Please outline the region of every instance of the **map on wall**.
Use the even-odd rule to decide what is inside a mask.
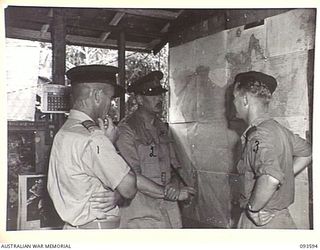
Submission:
[[[250,29],[245,29],[244,26],[235,28],[228,31],[226,59],[230,69],[229,85],[233,82],[234,76],[238,73],[251,70],[264,72],[275,77],[278,83],[278,87],[274,93],[270,108],[271,116],[275,117],[278,121],[295,132],[304,137],[309,125],[308,112],[307,68],[308,58],[308,49],[312,49],[314,37],[314,24],[311,23],[314,19],[314,12],[303,9],[299,9],[278,16],[266,19],[264,24]],[[287,47],[282,45],[287,43]],[[281,31],[281,35],[278,35]]]
[[[226,32],[221,32],[213,36],[205,37],[178,47],[172,48],[170,52],[174,56],[170,58],[170,86],[171,84],[169,119],[170,123],[191,122],[211,120],[217,118],[224,119],[224,95],[228,72],[224,53],[226,44]],[[183,61],[183,68],[173,66],[180,65]],[[211,52],[208,54],[208,49]]]
[[[257,26],[248,28],[244,25],[199,39],[170,49],[170,98],[169,121],[179,147],[185,151],[180,157],[189,159],[184,165],[186,172],[197,171],[198,181],[198,189],[197,204],[188,216],[203,222],[222,227],[229,227],[236,221],[237,199],[239,193],[238,180],[233,167],[239,156],[238,143],[239,135],[248,126],[234,117],[235,111],[233,106],[232,89],[235,75],[241,72],[251,71],[260,71],[275,77],[278,83],[270,108],[271,116],[300,136],[304,137],[309,126],[308,80],[309,50],[313,49],[314,31],[314,11],[309,9],[296,9],[266,19]],[[307,202],[304,200],[295,204],[298,212],[303,210],[308,211]],[[306,220],[297,221],[298,228],[308,228]],[[224,195],[220,196],[222,190]]]

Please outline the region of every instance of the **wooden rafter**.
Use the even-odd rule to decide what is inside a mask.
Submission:
[[[79,28],[83,30],[87,29],[88,30],[92,30],[99,31],[107,33],[125,31],[126,34],[131,34],[135,36],[148,38],[155,39],[159,37],[159,33],[149,31],[145,32],[142,30],[137,30],[132,28],[115,26],[106,24],[98,23],[94,19],[74,18],[76,17],[71,18],[68,16],[66,16],[66,26],[72,29],[72,27]],[[46,16],[20,16],[8,20],[7,23],[9,26],[14,27],[20,23],[29,22],[51,24],[53,19],[52,17]]]
[[[17,38],[24,39],[19,36],[20,32],[25,39],[44,41],[51,42],[49,38],[53,28],[52,24],[53,20],[52,11],[60,9],[64,15],[64,19],[68,44],[74,44],[81,45],[80,40],[84,42],[83,46],[94,46],[104,48],[117,48],[113,41],[118,39],[120,33],[124,32],[126,39],[126,49],[148,52],[152,51],[156,53],[179,31],[185,27],[188,27],[208,16],[215,12],[208,12],[203,18],[202,11],[185,9],[187,10],[154,9],[98,8],[54,8],[25,7],[9,6],[5,11],[7,36],[14,34]],[[73,40],[76,36],[79,41]],[[17,29],[20,30],[17,34]],[[29,32],[30,34],[24,34]]]
[[[66,35],[66,43],[69,45],[75,45],[92,47],[103,48],[117,49],[117,41],[115,40],[108,39],[107,42],[101,42],[101,38],[96,38],[88,37],[73,35]],[[41,35],[41,31],[16,28],[7,27],[6,32],[6,37],[11,38],[23,39],[35,41],[47,42],[51,42],[51,32],[46,32]],[[132,42],[128,41],[126,44],[126,49],[130,51],[150,52],[150,50],[146,49],[145,50],[146,44],[142,43]]]
[[[50,27],[50,23],[45,23],[47,24],[42,25],[41,30],[41,36],[48,31],[49,27]],[[48,17],[51,17],[52,19],[53,15],[53,10],[51,7],[48,13]]]
[[[165,45],[163,44],[167,43],[167,39],[168,38],[164,37],[161,39],[157,38],[150,42],[147,46],[148,49],[152,49],[157,48],[158,48],[160,44],[160,46]],[[160,33],[163,34],[164,34],[168,33],[170,28],[171,24],[170,22],[167,22],[165,26],[161,29]],[[181,11],[177,12],[177,19],[183,12],[183,10],[179,10]],[[156,51],[154,50],[155,55],[159,50],[158,49]]]
[[[140,16],[142,16],[156,18],[171,20],[172,20],[176,19],[179,15],[179,13],[177,12],[169,11],[165,10],[147,9],[116,9],[119,11],[129,14]]]
[[[113,18],[110,22],[109,25],[114,26],[118,25],[118,24],[121,20],[125,14],[124,12],[117,12]],[[106,32],[103,32],[101,36],[101,41],[104,42],[108,38],[111,33],[110,31]]]
[[[171,25],[171,24],[169,21],[161,30],[160,32],[163,33],[167,33],[168,32]],[[177,12],[177,19],[183,12],[183,10],[179,10],[181,11]]]

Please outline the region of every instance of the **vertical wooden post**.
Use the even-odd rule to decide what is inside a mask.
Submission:
[[[52,78],[53,84],[65,85],[66,50],[66,27],[64,13],[63,9],[54,9],[53,14],[53,22],[51,28],[52,53]],[[61,127],[65,120],[64,114],[52,114],[52,121],[54,124],[56,131]]]
[[[119,77],[119,81],[121,86],[125,87],[125,41],[125,35],[124,31],[121,31],[119,36],[118,43],[118,59]],[[124,95],[120,97],[120,121],[125,115],[125,97]]]
[[[65,64],[66,52],[66,26],[64,20],[64,13],[62,9],[55,9],[53,13],[53,23],[51,29],[52,29],[51,33],[52,47],[53,56],[52,71],[53,83],[55,84],[59,84],[64,85],[65,83],[65,70],[66,62]]]

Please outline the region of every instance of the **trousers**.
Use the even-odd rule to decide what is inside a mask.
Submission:
[[[74,226],[68,223],[65,224],[63,228],[64,230],[75,229],[114,229],[119,228],[120,222],[120,217],[114,216],[105,220],[95,220],[90,222],[83,225]]]
[[[172,228],[176,229],[182,227],[181,214],[177,202],[175,202],[158,199],[153,198],[143,194],[141,192],[137,192],[136,196],[128,207],[120,207],[121,217],[120,228],[133,229],[149,229],[153,228],[157,229]]]
[[[241,215],[238,223],[237,228],[242,229],[297,229],[296,225],[293,220],[293,219],[290,214],[288,209],[282,209],[284,210],[276,211],[274,213],[275,215],[271,221],[267,224],[263,226],[258,226],[253,223],[247,216],[246,212],[244,210]]]

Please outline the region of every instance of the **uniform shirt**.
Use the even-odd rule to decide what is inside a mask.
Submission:
[[[146,122],[138,110],[121,122],[118,127],[120,136],[116,143],[116,144],[124,158],[135,172],[143,175],[151,179],[155,182],[161,185],[165,185],[169,183],[171,178],[171,165],[176,168],[181,167],[177,159],[173,146],[173,142],[168,135],[168,129],[165,123],[156,118],[153,123]]]
[[[293,162],[294,157],[306,157],[311,155],[311,148],[308,142],[297,135],[294,135],[291,131],[284,127],[274,120],[267,116],[263,116],[253,121],[253,122],[241,137],[242,145],[242,153],[241,158],[238,164],[238,170],[242,179],[243,189],[240,198],[240,203],[241,207],[245,207],[250,197],[256,181],[259,176],[264,175],[269,175],[277,179],[280,183],[278,188],[275,193],[267,204],[264,209],[269,210],[281,210],[288,207],[294,200],[294,193],[295,185],[294,181]]]
[[[171,181],[171,165],[176,168],[180,167],[173,148],[172,141],[168,135],[168,129],[165,123],[156,118],[153,123],[145,121],[139,110],[138,110],[131,115],[125,118],[118,126],[120,134],[116,144],[121,154],[135,172],[144,176],[158,184],[164,186]],[[182,224],[180,210],[176,201],[169,201],[161,199],[157,199],[138,191],[134,198],[127,207],[121,207],[121,219],[120,228],[181,228]]]
[[[108,138],[100,131],[89,132],[81,123],[86,120],[92,120],[89,116],[82,112],[75,110],[71,110],[69,117],[65,123],[55,136],[51,152],[48,173],[48,190],[57,211],[62,219],[66,222],[74,226],[82,225],[102,217],[100,216],[118,215],[119,211],[118,206],[104,214],[100,211],[93,209],[89,199],[94,192],[104,191],[110,189],[114,190],[128,173],[130,169],[123,159],[117,153],[114,147]]]

